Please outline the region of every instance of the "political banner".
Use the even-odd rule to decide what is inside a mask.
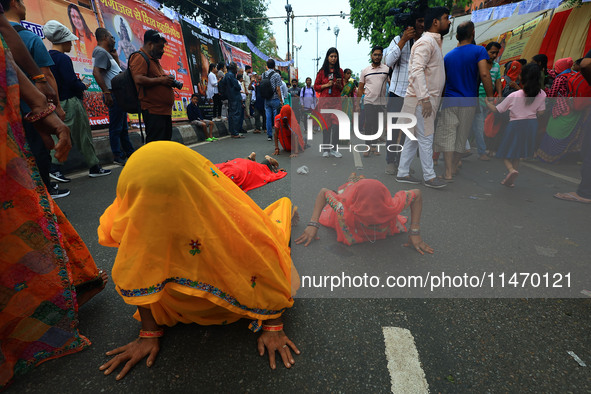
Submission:
[[[70,3],[52,0],[26,0],[27,20],[21,22],[24,27],[43,38],[43,24],[50,20],[56,20],[70,29],[79,39],[73,42],[72,49],[67,55],[72,59],[74,70],[80,79],[90,80],[91,85],[84,94],[83,104],[88,114],[91,125],[108,124],[108,110],[104,104],[101,91],[92,74],[93,69],[92,54],[93,50],[97,44],[94,33],[98,26],[97,18],[93,10]],[[52,48],[52,44],[44,38],[44,43],[48,50]]]
[[[508,41],[500,58],[502,63],[505,63],[510,61],[519,60],[531,36],[541,20],[543,19],[543,15],[540,16],[512,30],[512,36]]]
[[[209,64],[216,64],[224,60],[220,49],[218,40],[204,33],[197,27],[181,19],[181,24],[186,53],[188,58],[189,65],[189,69],[193,83],[193,90],[203,96],[206,96],[207,82],[208,78]]]
[[[245,69],[245,65],[252,66],[252,61],[251,54],[242,50],[239,48],[227,43],[220,39],[219,42],[221,50],[225,60],[226,64],[230,64],[231,62],[235,62],[239,68]]]
[[[179,81],[183,83],[183,88],[179,90],[175,89],[176,98],[172,113],[173,120],[186,120],[186,106],[190,100],[193,90],[180,24],[176,21],[168,18],[163,14],[144,2],[135,0],[101,0],[96,2],[100,7],[101,16],[105,26],[111,33],[116,41],[116,48],[122,68],[127,68],[130,55],[142,47],[144,32],[149,29],[154,29],[163,34],[167,41],[164,54],[160,62],[165,73],[173,76]]]

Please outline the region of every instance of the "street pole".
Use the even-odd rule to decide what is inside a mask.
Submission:
[[[290,59],[290,43],[289,30],[290,14],[292,9],[290,3],[289,5],[289,0],[286,0],[286,5],[285,7],[287,15],[286,23],[287,33],[287,59],[285,60],[289,61]]]
[[[319,57],[318,53],[319,49],[319,18],[317,15],[316,20],[316,34],[317,38],[316,47],[316,75],[318,72],[318,67]]]

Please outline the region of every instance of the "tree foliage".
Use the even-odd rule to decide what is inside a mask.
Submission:
[[[350,22],[354,27],[358,29],[358,42],[362,39],[367,39],[372,45],[380,45],[387,47],[395,35],[400,33],[400,28],[394,25],[394,16],[386,16],[386,12],[392,7],[396,7],[405,0],[349,0],[351,9]],[[429,0],[429,7],[441,6],[445,6],[449,8],[463,7],[471,3],[471,0],[461,0],[457,1],[449,0]]]
[[[245,35],[264,53],[272,57],[277,57],[277,46],[272,37],[269,20],[265,19],[267,8],[266,1],[262,0],[165,0],[163,4],[174,9],[182,15],[189,17],[194,17],[206,25],[229,33]],[[265,62],[253,54],[253,71],[264,71]],[[248,51],[246,44],[233,44],[244,50]]]

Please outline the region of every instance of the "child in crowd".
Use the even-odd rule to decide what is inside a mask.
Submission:
[[[205,141],[212,142],[218,140],[213,135],[213,128],[214,124],[213,121],[205,119],[203,115],[199,106],[200,97],[198,93],[194,93],[191,98],[191,102],[187,105],[187,115],[190,122],[195,125],[202,128],[204,133],[206,137]]]
[[[537,118],[541,116],[545,109],[545,101],[546,95],[540,83],[540,67],[533,62],[523,67],[520,78],[523,88],[510,94],[502,103],[495,107],[491,102],[487,102],[489,109],[494,112],[503,113],[510,110],[510,121],[495,157],[504,159],[504,164],[509,172],[501,184],[513,188],[515,179],[518,175],[518,167],[521,158],[531,157],[534,153],[538,122]]]

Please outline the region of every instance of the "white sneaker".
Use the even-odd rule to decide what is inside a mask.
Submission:
[[[332,150],[331,149],[330,154],[333,156],[337,158],[341,158],[342,156],[342,154],[338,151]]]
[[[329,156],[329,152],[325,151],[322,156],[325,158],[328,158]]]

